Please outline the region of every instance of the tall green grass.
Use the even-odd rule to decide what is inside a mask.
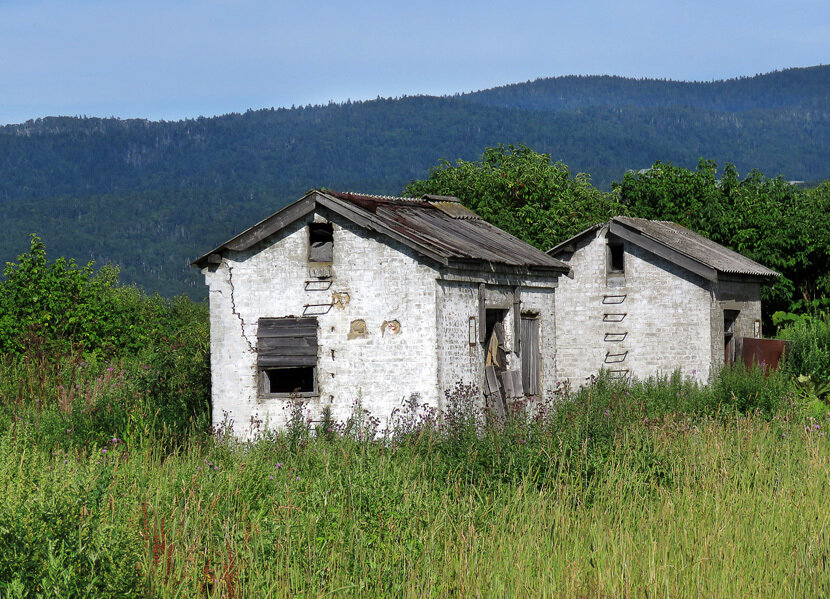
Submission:
[[[568,466],[573,455],[553,455],[560,470],[542,483],[531,471],[523,478],[486,484],[470,480],[463,468],[449,472],[441,466],[440,440],[430,431],[399,445],[359,442],[343,437],[328,441],[313,438],[298,448],[280,435],[251,445],[197,444],[166,455],[152,444],[87,452],[50,451],[26,445],[6,432],[0,441],[0,589],[7,596],[229,597],[364,596],[734,597],[822,596],[830,592],[830,513],[826,510],[830,449],[822,430],[752,415],[726,419],[671,417],[617,434],[603,468],[587,477],[584,468]],[[656,459],[666,472],[658,478],[649,469]]]
[[[50,370],[48,376],[26,371],[26,361],[6,364],[0,387],[0,597],[470,597],[509,596],[576,597],[821,596],[829,593],[827,563],[830,546],[830,516],[825,508],[830,453],[823,422],[806,420],[786,378],[755,371],[726,371],[709,387],[676,376],[623,385],[600,378],[595,385],[577,392],[562,392],[554,402],[517,408],[506,421],[494,421],[475,409],[466,390],[459,387],[444,415],[412,402],[389,423],[387,434],[371,440],[372,418],[359,413],[348,423],[325,422],[313,427],[298,417],[285,432],[264,432],[251,444],[194,433],[184,436],[152,425],[152,404],[142,392],[145,363],[123,361],[110,366],[87,363]],[[68,408],[59,388],[72,380],[80,386]]]

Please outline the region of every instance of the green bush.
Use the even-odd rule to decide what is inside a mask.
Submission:
[[[821,311],[814,314],[788,315],[787,324],[778,332],[778,338],[788,340],[785,372],[794,377],[801,375],[809,375],[814,382],[821,384],[830,382],[830,313]]]
[[[210,428],[209,397],[210,393],[208,307],[181,296],[170,300],[118,283],[117,269],[108,266],[96,272],[89,263],[84,268],[62,258],[48,263],[44,244],[33,235],[29,252],[4,268],[5,279],[0,285],[0,405],[9,406],[0,419],[14,417],[13,423],[36,423],[36,438],[63,446],[100,446],[112,438],[130,438],[139,435],[163,436],[168,447],[180,443],[193,431]]]

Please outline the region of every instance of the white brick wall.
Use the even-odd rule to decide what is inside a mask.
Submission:
[[[203,269],[210,291],[213,421],[220,424],[227,413],[234,422],[235,434],[248,436],[252,419],[267,421],[272,428],[284,425],[289,415],[285,398],[259,398],[256,359],[257,321],[260,317],[303,316],[305,304],[331,303],[333,293],[348,293],[348,304],[318,315],[318,396],[307,403],[311,417],[317,420],[324,406],[329,405],[335,418],[343,420],[352,413],[354,401],[360,399],[363,406],[384,422],[403,398],[417,392],[429,404],[437,405],[439,392],[437,383],[435,271],[418,260],[410,250],[392,241],[380,242],[364,230],[330,214],[334,228],[334,248],[331,287],[323,292],[306,290],[305,281],[309,280],[307,224],[313,215],[291,225],[264,244],[242,253],[230,252],[217,269]],[[351,323],[359,318],[366,322],[367,336],[348,339]],[[400,333],[381,330],[384,322],[399,321]]]
[[[522,308],[537,310],[541,317],[542,389],[552,389],[556,382],[554,300],[555,280],[535,279],[527,282],[516,276],[476,273],[467,281],[442,280],[447,274],[398,242],[371,233],[338,216],[322,211],[299,220],[246,252],[228,252],[220,266],[203,269],[210,292],[213,421],[216,425],[232,419],[236,435],[249,436],[260,420],[272,428],[284,426],[289,416],[289,398],[259,396],[257,360],[257,322],[260,317],[313,316],[303,306],[330,303],[335,293],[344,304],[315,310],[318,324],[317,395],[307,400],[308,415],[316,421],[328,405],[335,419],[343,421],[352,414],[356,400],[385,426],[393,410],[414,393],[426,404],[444,409],[445,391],[452,391],[458,383],[483,387],[484,347],[469,344],[469,317],[475,317],[477,328],[479,312],[478,278],[484,276],[493,288],[512,294],[513,286],[526,282],[537,287],[522,287]],[[333,257],[330,289],[324,284],[305,285],[313,278],[310,273],[307,224],[313,220],[329,220],[333,225]],[[365,320],[367,335],[348,337],[354,320]],[[513,348],[512,308],[505,320],[508,348]],[[382,326],[395,320],[400,326],[399,332]],[[511,365],[519,368],[518,356],[510,354]]]
[[[711,285],[708,281],[629,243],[625,243],[625,280],[616,285],[610,284],[606,276],[606,228],[597,231],[596,236],[580,242],[569,263],[573,270],[574,278],[561,277],[556,299],[556,322],[559,377],[577,387],[602,368],[628,370],[630,376],[642,378],[658,374],[670,374],[677,368],[685,375],[705,383],[710,374],[712,350],[711,312],[712,298]],[[621,322],[604,322],[605,314],[625,314]],[[626,334],[624,340],[616,341],[620,336],[606,338],[606,334]],[[605,356],[626,353],[624,357]],[[626,296],[617,298],[605,296]],[[602,303],[619,301],[623,303]]]

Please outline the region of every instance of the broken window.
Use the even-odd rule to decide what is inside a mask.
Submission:
[[[310,223],[308,227],[309,233],[309,262],[332,262],[333,256],[333,229],[331,223]]]
[[[539,347],[539,339],[540,321],[537,314],[526,313],[521,315],[520,334],[522,384],[525,394],[537,396],[540,392],[540,373],[541,363]]]
[[[290,395],[295,394],[312,395],[317,393],[317,322],[315,318],[290,318],[260,318],[258,322],[257,343],[257,362],[259,373],[261,394],[271,394]]]
[[[622,242],[608,240],[608,273],[615,273],[624,274],[624,246]]]

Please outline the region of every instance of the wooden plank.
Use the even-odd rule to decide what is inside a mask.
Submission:
[[[506,397],[510,398],[517,397],[514,391],[513,378],[512,373],[509,371],[502,371],[501,376],[502,381],[505,391]]]
[[[262,337],[258,339],[258,351],[279,350],[283,350],[289,348],[317,348],[318,345],[315,337],[310,337],[305,336],[301,337]]]
[[[312,318],[296,317],[260,317],[258,320],[259,326],[276,327],[298,325],[309,325],[316,326],[316,319]]]
[[[479,343],[486,343],[486,287],[484,283],[479,283]]]
[[[495,367],[491,366],[487,366],[485,369],[485,380],[486,390],[487,394],[498,394],[500,389],[497,378]]]
[[[534,395],[539,393],[540,364],[539,343],[539,318],[523,318],[521,322],[522,332],[522,344],[523,350],[521,355],[522,377],[522,386],[524,393]]]
[[[510,372],[512,379],[512,384],[515,397],[520,397],[524,395],[522,376],[521,370],[512,370]]]
[[[611,221],[609,230],[611,234],[615,235],[673,263],[674,263],[708,280],[713,281],[717,280],[717,271],[701,263],[643,235],[632,230],[617,222]]]
[[[278,337],[316,337],[317,328],[316,327],[300,326],[302,327],[284,328],[267,328],[259,329],[257,335],[259,338]]]
[[[513,294],[513,322],[514,328],[513,332],[514,344],[514,351],[517,355],[521,353],[521,286],[515,286]]]
[[[317,322],[315,318],[260,318],[258,321],[257,338],[272,337],[307,337],[316,339],[317,331]]]
[[[284,208],[240,234],[225,244],[226,248],[236,251],[243,251],[272,235],[298,219],[312,212],[315,208],[315,202],[311,195],[306,197]]]
[[[318,347],[315,345],[294,345],[287,347],[263,347],[263,343],[260,343],[257,349],[258,355],[263,356],[268,355],[272,356],[281,355],[305,355],[316,356],[318,352]]]
[[[259,367],[271,367],[294,366],[315,366],[317,362],[316,354],[312,356],[282,355],[263,355],[259,354],[257,362]]]

